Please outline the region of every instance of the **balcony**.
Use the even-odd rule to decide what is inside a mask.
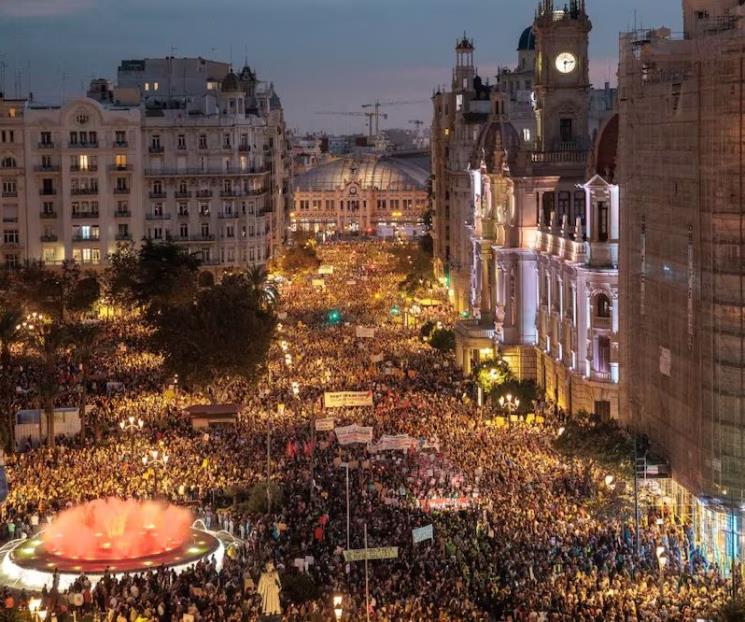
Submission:
[[[161,145],[150,145],[148,149],[150,154],[160,154],[164,153],[164,147]]]
[[[131,189],[128,187],[115,187],[113,190],[113,194],[118,195],[122,195],[129,194]]]
[[[116,139],[113,143],[113,148],[126,148],[130,145],[128,145],[128,141],[124,140],[125,141],[116,141]]]
[[[70,172],[96,172],[98,169],[97,165],[91,164],[84,168],[79,165],[70,165]]]
[[[238,151],[241,152],[249,152],[250,150],[250,146],[247,144],[240,144],[238,147]]]
[[[84,219],[99,218],[99,211],[95,210],[96,211],[73,211],[71,215],[71,219]]]
[[[57,213],[53,211],[51,212],[40,212],[40,215],[39,215],[41,219],[54,219],[57,217]]]
[[[37,144],[37,148],[42,149],[53,149],[55,146],[53,142],[40,142]]]
[[[214,241],[215,239],[214,234],[195,234],[186,236],[182,235],[178,235],[168,236],[171,241],[183,243],[184,242],[199,242]]]
[[[238,213],[232,212],[228,213],[224,212],[220,212],[219,214],[218,212],[218,218],[223,219],[237,219],[238,217]]]
[[[68,142],[68,148],[72,149],[76,149],[97,148],[98,146],[98,142],[76,143]]]
[[[167,196],[166,192],[162,191],[154,191],[149,193],[149,198],[154,199],[163,199],[167,198]]]
[[[122,210],[118,209],[114,211],[114,215],[116,218],[120,218],[131,217],[132,213],[128,210]]]
[[[83,236],[79,234],[72,236],[72,241],[75,242],[96,242],[96,243],[100,241],[100,236]]]
[[[59,165],[38,165],[34,167],[34,172],[40,172],[49,173],[60,172],[61,168]]]
[[[52,242],[57,242],[59,237],[55,234],[45,234],[47,235],[42,235],[40,238],[41,242],[51,243]]]
[[[209,218],[210,216],[210,211],[208,210],[206,211],[200,211],[198,215],[199,215],[200,218]]]
[[[235,197],[239,197],[242,195],[241,194],[240,190],[221,190],[220,193],[220,197],[225,198]]]
[[[5,250],[14,250],[19,249],[21,245],[19,241],[15,241],[9,240],[11,241],[4,241],[0,244],[0,248],[4,249]]]
[[[174,196],[178,199],[187,198],[191,198],[192,194],[192,192],[188,191],[181,192],[177,191]]]
[[[603,382],[611,382],[611,371],[598,371],[593,369],[591,372],[591,376],[592,380]]]
[[[586,150],[573,150],[543,151],[537,151],[531,152],[531,162],[535,164],[554,164],[561,163],[586,164],[588,154]]]
[[[125,172],[133,170],[133,164],[122,164],[120,165],[114,164],[107,167],[110,172]]]
[[[179,211],[177,215],[177,217],[182,218],[188,218],[189,214],[188,210],[184,211]]]
[[[55,189],[47,188],[42,188],[38,191],[41,196],[52,196],[56,195],[56,191]]]
[[[153,213],[147,213],[145,216],[146,220],[153,220],[157,221],[162,220],[171,220],[171,214],[163,213],[159,214]]]
[[[130,233],[117,233],[115,236],[115,240],[118,241],[132,241],[132,237]]]
[[[73,188],[70,192],[72,196],[98,195],[98,187],[89,187],[87,188]]]
[[[610,330],[612,326],[612,321],[610,317],[592,316],[592,328],[595,329]]]
[[[2,191],[1,196],[4,198],[11,198],[16,197],[18,196],[17,191]]]
[[[210,190],[198,190],[196,193],[196,197],[199,198],[211,198],[212,196],[212,191]]]
[[[271,172],[271,167],[247,168],[243,170],[239,168],[231,168],[227,170],[217,167],[211,168],[151,168],[145,169],[145,175],[153,177],[170,176],[230,176],[241,175],[245,176],[252,175],[263,175]]]

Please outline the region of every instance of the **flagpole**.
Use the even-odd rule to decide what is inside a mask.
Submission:
[[[364,536],[365,558],[365,589],[366,611],[366,618],[367,622],[370,622],[369,592],[368,560],[368,548],[367,529],[367,525],[365,522],[364,527]]]

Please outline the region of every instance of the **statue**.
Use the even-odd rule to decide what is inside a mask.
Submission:
[[[271,561],[266,563],[265,570],[260,577],[257,590],[262,600],[262,613],[265,615],[281,615],[282,612],[280,604],[279,594],[281,590],[281,585],[279,575]]]
[[[490,179],[486,169],[485,163],[482,159],[481,169],[482,191],[482,214],[484,219],[493,219],[494,217],[492,206],[492,197],[490,185]]]

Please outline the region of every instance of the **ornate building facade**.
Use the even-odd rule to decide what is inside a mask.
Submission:
[[[618,285],[619,193],[614,181],[617,120],[613,121],[613,92],[608,88],[594,92],[589,82],[588,38],[592,26],[582,1],[578,0],[558,11],[551,0],[541,2],[534,24],[519,37],[517,68],[499,71],[496,85],[484,84],[475,72],[473,42],[465,38],[457,43],[452,90],[435,93],[432,138],[435,248],[438,272],[449,284],[452,302],[465,318],[456,326],[457,360],[464,373],[499,349],[519,377],[536,379],[558,405],[571,412],[582,409],[609,417],[618,417]],[[609,105],[590,106],[593,99]]]
[[[107,256],[122,244],[135,244],[144,238],[175,241],[201,257],[204,265],[225,269],[266,263],[286,240],[292,194],[291,165],[281,104],[271,84],[260,82],[247,66],[237,75],[226,64],[207,60],[166,58],[122,61],[116,86],[104,80],[93,80],[87,96],[60,106],[44,106],[31,101],[0,101],[0,162],[9,165],[0,169],[4,192],[2,201],[4,240],[1,257],[7,265],[34,258],[52,264],[70,259],[93,266],[105,263]]]
[[[295,208],[291,220],[293,229],[330,234],[364,233],[381,237],[416,237],[424,232],[424,218],[429,206],[427,183],[429,172],[417,158],[369,155],[343,157],[317,166],[295,178]]]

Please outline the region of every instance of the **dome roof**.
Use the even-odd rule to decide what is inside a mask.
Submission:
[[[224,92],[234,92],[240,90],[239,78],[235,73],[231,71],[226,76],[222,81],[221,86],[221,90]]]
[[[520,37],[518,47],[518,51],[526,51],[535,49],[535,37],[532,26],[530,26],[523,31]]]
[[[425,190],[429,173],[415,162],[391,157],[355,157],[351,156],[342,158],[323,164],[295,177],[294,184],[297,189],[306,190],[333,190],[343,188],[347,183],[355,182],[363,189],[372,189],[391,190],[402,189]]]

